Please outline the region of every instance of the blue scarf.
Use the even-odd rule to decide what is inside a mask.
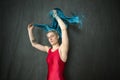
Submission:
[[[50,25],[44,24],[33,24],[33,26],[39,27],[43,29],[44,31],[48,32],[53,30],[57,31],[57,32],[61,39],[61,34],[62,36],[61,31],[61,30],[58,23],[54,17],[53,16],[53,11],[52,9],[49,13],[50,18],[52,22],[51,23]],[[58,16],[63,20],[66,25],[67,29],[68,28],[69,24],[80,24],[81,26],[78,27],[81,27],[82,25],[82,18],[81,20],[79,17],[74,15],[75,16],[69,17],[65,16],[62,10],[58,8],[54,8],[54,10],[56,10]]]

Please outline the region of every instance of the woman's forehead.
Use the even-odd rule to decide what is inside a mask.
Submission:
[[[48,32],[47,35],[48,36],[55,35],[55,33],[51,31],[52,32]]]

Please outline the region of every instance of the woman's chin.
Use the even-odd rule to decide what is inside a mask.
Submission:
[[[52,45],[54,45],[54,43],[49,43]]]
[[[50,43],[52,46],[56,44],[54,43]]]

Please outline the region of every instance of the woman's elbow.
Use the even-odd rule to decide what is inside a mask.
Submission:
[[[36,43],[31,43],[32,47],[35,47],[36,45]]]

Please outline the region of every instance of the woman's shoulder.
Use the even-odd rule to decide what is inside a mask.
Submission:
[[[50,46],[45,46],[46,50],[47,54],[51,48]]]

